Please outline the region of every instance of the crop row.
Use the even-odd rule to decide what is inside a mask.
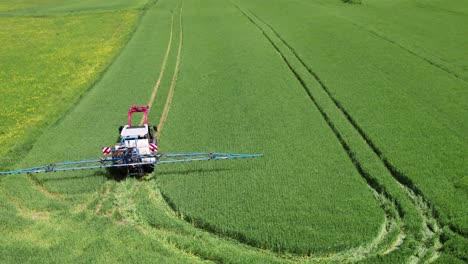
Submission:
[[[265,19],[290,44],[288,49],[293,51],[302,61],[306,73],[319,77],[317,87],[322,86],[345,117],[366,142],[367,146],[381,161],[394,178],[409,188],[409,192],[421,196],[431,208],[424,209],[428,218],[437,218],[445,228],[445,233],[452,233],[451,228],[463,234],[464,218],[466,208],[463,204],[463,186],[457,183],[463,180],[463,148],[459,137],[463,130],[462,113],[464,109],[461,102],[463,96],[456,98],[463,86],[463,81],[410,52],[355,25],[337,15],[333,5],[325,7],[307,3],[287,6],[288,12],[284,12],[285,7],[280,0],[269,9],[262,8],[258,3],[243,3]],[[467,258],[462,252],[464,238],[458,236],[454,236],[455,250],[444,247],[447,251],[462,259]],[[310,7],[321,11],[320,15],[311,18],[307,13]],[[297,19],[286,18],[285,13],[297,13]],[[325,29],[324,24],[333,22],[334,27]],[[385,53],[378,52],[383,48],[387,49]],[[384,187],[392,188],[391,182]],[[418,201],[411,202],[418,207]],[[305,27],[313,23],[314,27]],[[444,81],[444,89],[439,89],[442,85]]]
[[[242,11],[265,35],[282,56],[285,61],[306,90],[314,103],[320,110],[322,115],[334,132],[336,136],[362,176],[366,180],[367,184],[384,198],[388,198],[394,201],[390,204],[393,208],[387,213],[400,215],[397,219],[402,218],[406,231],[400,230],[401,234],[389,239],[394,239],[398,240],[400,236],[405,236],[403,244],[399,246],[404,249],[411,246],[411,244],[424,239],[421,232],[423,228],[422,223],[424,220],[413,207],[408,199],[405,199],[405,194],[393,180],[392,182],[392,177],[375,154],[372,151],[365,140],[347,120],[347,115],[335,103],[327,92],[326,88],[322,82],[315,73],[310,71],[303,62],[281,37],[267,24],[250,12]],[[389,262],[394,262],[396,258],[407,258],[408,251],[399,249],[400,250],[382,259]],[[415,250],[413,258],[418,258],[425,257],[426,253],[432,254],[435,252],[428,252],[424,241],[419,248],[412,248]],[[379,253],[384,255],[394,249],[387,249]]]
[[[332,132],[316,109],[311,109],[312,105],[298,82],[258,30],[230,2],[208,1],[191,1],[184,4],[184,43],[181,70],[173,102],[161,140],[161,149],[166,152],[205,151],[260,153],[266,154],[264,159],[217,163],[177,165],[158,168],[157,181],[165,197],[181,217],[200,227],[262,248],[304,254],[320,254],[335,253],[368,244],[381,230],[384,220],[384,213],[372,193],[356,170]]]

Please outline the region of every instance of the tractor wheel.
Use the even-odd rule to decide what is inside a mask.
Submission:
[[[120,181],[124,180],[127,176],[129,172],[128,171],[127,167],[112,167],[108,169],[109,172],[116,181]]]
[[[148,174],[153,172],[154,170],[154,166],[155,168],[154,164],[147,164],[143,166],[143,168],[144,172]]]

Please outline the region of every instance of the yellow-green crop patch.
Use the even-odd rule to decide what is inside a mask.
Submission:
[[[22,144],[29,135],[31,131],[52,121],[65,109],[98,78],[101,73],[126,42],[129,34],[136,23],[138,11],[125,11],[121,12],[58,17],[0,17],[0,31],[0,60],[2,64],[0,71],[0,87],[2,94],[0,101],[0,119],[2,123],[0,130],[0,154],[4,154],[16,145]]]

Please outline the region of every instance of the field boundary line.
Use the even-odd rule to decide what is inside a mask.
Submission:
[[[146,14],[147,10],[152,6],[157,4],[160,1],[150,1],[142,7],[132,9],[139,13],[139,14],[127,36],[122,40],[122,44],[123,44],[116,54],[111,58],[102,70],[96,77],[96,78],[89,83],[84,91],[80,94],[75,97],[71,102],[70,106],[61,113],[57,117],[53,122],[46,126],[38,132],[36,139],[48,128],[55,126],[61,122],[67,115],[73,111],[87,94],[99,83],[100,83],[108,71],[121,55],[128,45],[133,38]],[[40,182],[34,175],[29,175],[28,179],[29,178],[39,191],[49,198],[67,203],[59,194],[48,191]],[[110,11],[104,13],[112,13],[130,11],[128,10],[116,10]],[[17,161],[13,164],[18,164],[22,159]],[[29,145],[33,145],[29,141]],[[12,150],[8,151],[11,152]]]
[[[169,39],[166,50],[163,60],[160,72],[152,93],[149,101],[147,104],[150,108],[150,110],[153,104],[160,86],[161,81],[164,75],[167,64],[168,59],[172,45],[173,35],[174,17],[174,13],[171,17],[171,27]],[[142,126],[144,122],[144,115],[141,119],[141,120],[139,125]]]
[[[181,53],[183,41],[183,23],[182,14],[184,2],[184,0],[182,0],[182,3],[179,12],[179,41],[177,54],[176,63],[169,91],[163,111],[158,124],[158,135],[156,136],[160,137],[163,128],[169,111],[174,93],[175,87],[177,82],[180,65],[181,57]]]

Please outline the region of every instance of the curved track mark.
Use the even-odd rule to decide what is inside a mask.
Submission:
[[[386,159],[382,152],[364,131],[364,130],[345,108],[335,96],[333,96],[328,87],[321,79],[316,72],[311,69],[291,46],[268,24],[262,20],[257,15],[253,14],[256,18],[266,25],[287,48],[289,49],[302,65],[314,78],[320,85],[320,86],[331,100],[339,111],[345,116],[348,121],[364,140],[367,145],[380,160],[399,185],[404,190],[427,224],[427,228],[431,229],[439,230],[442,224],[437,221],[434,216],[436,214],[427,199],[419,188],[417,188],[413,181],[406,175],[402,173]],[[436,227],[428,227],[429,223],[434,223]]]
[[[441,226],[443,226],[435,217],[437,214],[431,206],[428,200],[410,178],[402,173],[384,157],[382,152],[364,131],[358,123],[354,119],[335,96],[333,96],[328,87],[321,79],[316,72],[312,70],[289,44],[268,24],[254,14],[254,16],[267,26],[280,40],[294,55],[302,65],[315,79],[320,85],[320,86],[335,105],[346,118],[353,127],[365,141],[368,146],[381,161],[392,176],[400,186],[405,191],[415,207],[418,210],[425,222],[426,228],[437,231],[435,233],[439,232]],[[437,236],[436,242],[432,245],[436,251],[441,247],[437,246],[440,234],[433,234],[433,235]],[[448,227],[453,231],[453,227],[449,226]],[[429,236],[427,239],[430,240]]]
[[[383,194],[382,190],[376,188],[371,179],[364,170],[362,166],[351,151],[351,148],[329,116],[323,109],[307,88],[307,85],[300,75],[293,67],[277,45],[259,24],[241,8],[234,3],[232,4],[260,31],[279,54],[290,70],[304,89],[316,107],[335,135],[355,167],[356,169],[366,182],[369,188],[373,191],[377,201],[385,214],[385,221],[381,230],[374,240],[366,245],[356,248],[344,251],[328,256],[313,256],[309,258],[312,260],[331,260],[329,261],[347,260],[358,261],[376,253],[383,246],[381,244],[394,228],[398,228],[400,233],[402,232],[397,207],[394,202],[393,202]],[[399,245],[392,240],[387,243],[390,245],[385,245],[386,251],[393,251],[392,245]],[[253,14],[258,21],[260,19]],[[388,208],[390,205],[391,209]]]
[[[32,181],[33,185],[35,185],[39,191],[49,198],[61,201],[63,201],[63,198],[59,194],[51,192],[45,188],[42,184],[34,175],[30,174],[28,174],[28,178]]]
[[[364,132],[363,130],[340,103],[337,99],[333,97],[328,88],[315,72],[300,58],[295,50],[268,24],[252,13],[253,16],[267,27],[281,43],[287,47],[287,48],[300,63],[318,83],[339,110],[358,133],[367,145],[380,160],[399,185],[404,190],[421,217],[426,230],[423,230],[423,237],[424,241],[421,242],[418,250],[412,260],[417,262],[422,260],[431,261],[435,260],[439,254],[438,252],[442,246],[440,242],[440,225],[434,217],[434,213],[426,199],[422,195],[421,191],[417,189],[407,176],[403,175],[395,168],[383,157],[382,153]],[[353,154],[349,146],[343,139],[339,131],[334,128],[334,124],[328,121],[328,116],[321,108],[314,97],[305,85],[301,77],[289,63],[288,60],[279,49],[271,38],[249,15],[237,6],[237,8],[254,24],[255,24],[280,54],[291,70],[306,90],[312,100],[327,121],[339,140],[342,144],[348,154]],[[368,175],[362,170],[361,165],[355,163],[361,174],[366,180],[370,187],[374,188],[372,182],[369,182]],[[353,155],[349,157],[355,162]]]
[[[118,211],[123,219],[120,221],[114,221],[118,224],[130,225],[143,235],[148,236],[156,240],[171,250],[185,256],[189,259],[198,261],[212,262],[207,259],[193,253],[193,252],[182,249],[178,247],[157,233],[158,230],[148,224],[140,219],[137,206],[135,203],[135,196],[143,185],[141,181],[129,181],[117,186],[119,190],[114,209]]]

